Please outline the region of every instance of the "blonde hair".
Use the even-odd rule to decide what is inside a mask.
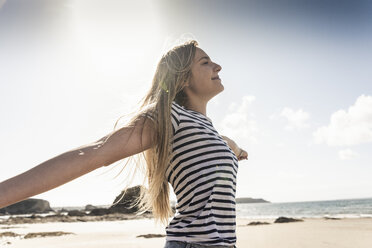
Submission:
[[[126,126],[134,126],[138,122],[142,122],[142,128],[146,121],[151,121],[155,131],[153,139],[155,146],[141,153],[145,159],[145,164],[138,160],[135,163],[135,174],[139,169],[145,174],[144,180],[148,181],[148,189],[141,187],[139,199],[131,206],[138,205],[137,215],[147,211],[151,210],[156,222],[161,221],[164,225],[168,225],[168,218],[174,215],[171,207],[169,198],[170,194],[169,184],[165,174],[170,163],[172,147],[171,146],[171,140],[173,136],[171,118],[171,108],[173,100],[181,106],[187,106],[187,97],[184,91],[185,84],[189,79],[191,75],[191,66],[195,55],[198,42],[194,40],[189,40],[180,45],[175,46],[162,56],[157,65],[151,88],[141,101],[140,109]],[[123,191],[122,197],[126,191],[127,187]],[[118,123],[116,122],[114,129]],[[143,168],[144,164],[147,167]],[[144,116],[150,118],[143,118]]]

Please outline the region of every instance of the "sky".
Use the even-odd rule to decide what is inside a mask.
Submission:
[[[372,5],[370,1],[283,1],[161,0],[157,1],[143,0],[134,1],[94,0],[0,0],[0,113],[1,117],[0,128],[0,181],[6,180],[66,151],[97,140],[113,130],[116,119],[134,110],[149,88],[159,59],[170,48],[188,39],[196,39],[201,47],[222,69],[219,74],[225,89],[208,103],[207,113],[219,133],[228,136],[249,153],[249,159],[239,162],[236,197],[262,198],[271,202],[287,202],[361,198],[372,197],[372,88],[370,67],[372,69]],[[122,170],[123,161],[94,171],[54,189],[33,197],[48,200],[52,207],[64,206],[107,205],[112,203],[130,177],[130,170]],[[142,177],[136,177],[131,185],[142,183]],[[172,190],[171,199],[176,199]]]

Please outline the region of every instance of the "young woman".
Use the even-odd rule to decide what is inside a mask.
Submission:
[[[166,248],[201,247],[236,247],[235,199],[236,179],[238,168],[238,160],[247,159],[248,155],[246,151],[238,147],[234,141],[219,134],[206,114],[207,102],[225,89],[218,74],[222,67],[211,61],[208,55],[200,48],[194,39],[173,48],[162,57],[157,66],[150,91],[144,98],[139,112],[123,127],[92,143],[71,150],[57,156],[21,174],[0,183],[0,208],[7,206],[59,186],[103,166],[107,166],[117,161],[142,152],[146,161],[145,177],[148,181],[149,188],[140,194],[140,211],[151,210],[155,219],[166,223]],[[169,217],[173,216],[169,198],[169,182],[177,197],[176,213],[169,224]]]

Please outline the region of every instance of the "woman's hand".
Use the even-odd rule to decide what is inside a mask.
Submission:
[[[249,160],[248,159],[248,154],[245,150],[240,148],[235,142],[226,136],[221,135],[222,138],[227,142],[229,146],[233,151],[238,159],[238,161],[245,159]]]
[[[244,159],[248,160],[248,155],[247,151],[246,151],[243,149],[239,148],[240,150],[238,154],[239,155],[236,155],[239,161]]]

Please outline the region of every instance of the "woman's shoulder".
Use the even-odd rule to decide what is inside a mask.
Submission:
[[[171,109],[172,107],[172,110],[176,112],[177,114],[185,112],[185,108],[176,102],[174,100],[172,103]]]
[[[175,101],[173,99],[172,103],[172,107],[183,108],[182,106]]]

